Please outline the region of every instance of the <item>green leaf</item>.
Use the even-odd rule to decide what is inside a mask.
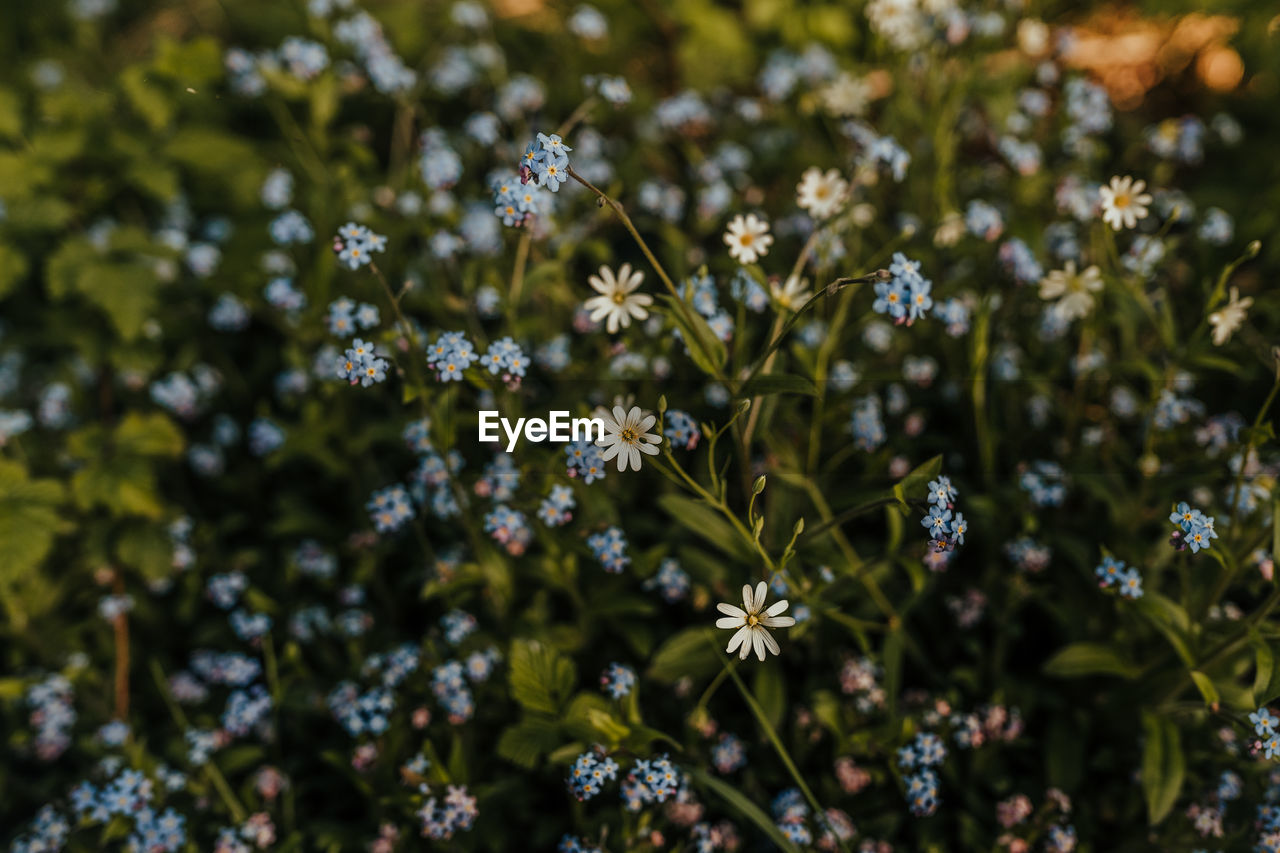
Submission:
[[[681,306],[674,297],[667,295],[657,296],[666,306],[668,316],[679,329],[692,359],[697,367],[708,376],[716,376],[727,357],[727,352],[724,342],[720,340],[702,317],[686,302]]]
[[[665,494],[658,498],[659,506],[671,516],[673,521],[709,542],[728,555],[740,561],[749,562],[754,561],[755,555],[730,524],[724,520],[717,510],[703,501],[676,494]]]
[[[194,173],[232,193],[240,203],[248,203],[257,196],[265,168],[256,148],[240,136],[199,126],[189,126],[178,131],[165,147],[164,153]]]
[[[167,577],[173,573],[173,545],[166,531],[156,525],[140,523],[128,526],[120,535],[116,545],[116,556],[124,566],[136,570],[149,579],[153,580]]]
[[[798,375],[782,373],[764,375],[758,375],[744,384],[739,393],[743,397],[755,397],[786,393],[816,396],[817,390],[812,380]]]
[[[1149,712],[1143,712],[1143,725],[1145,737],[1141,778],[1148,811],[1149,822],[1153,825],[1160,823],[1169,813],[1175,804],[1184,778],[1185,767],[1178,729],[1173,722],[1159,717]]]
[[[1273,494],[1273,511],[1272,526],[1273,530],[1272,539],[1272,555],[1273,559],[1280,558],[1280,489]]]
[[[500,756],[523,768],[530,769],[536,767],[541,757],[560,745],[562,737],[559,723],[555,718],[525,717],[521,722],[504,730],[499,738],[496,748]]]
[[[101,505],[117,517],[136,515],[159,520],[164,514],[164,507],[160,500],[155,473],[147,461],[135,458],[111,458],[98,460],[75,472],[71,482],[72,494],[78,507],[86,511]]]
[[[138,337],[146,320],[151,316],[157,305],[157,291],[159,284],[154,267],[140,262],[99,262],[91,263],[81,268],[75,279],[74,287],[106,314],[122,338],[129,342]]]
[[[1113,675],[1128,679],[1136,677],[1139,671],[1136,667],[1125,662],[1113,649],[1096,643],[1082,642],[1066,646],[1059,651],[1042,667],[1045,674],[1062,678],[1073,678],[1097,675]]]
[[[927,483],[937,478],[941,471],[942,465],[942,455],[936,455],[915,468],[893,487],[892,494],[898,501],[903,514],[908,514],[910,509],[906,502],[910,498],[923,496],[927,490]]]
[[[603,742],[612,746],[618,744],[630,734],[630,728],[618,718],[610,709],[594,708],[586,708],[585,719]]]
[[[132,411],[123,418],[114,431],[113,440],[117,452],[127,455],[158,457],[176,457],[183,452],[184,440],[181,431],[167,415],[157,412],[144,415]]]
[[[1218,691],[1209,677],[1202,672],[1193,669],[1190,674],[1193,681],[1204,699],[1206,704],[1210,709],[1215,710],[1219,707],[1221,699]]]
[[[1254,707],[1261,707],[1269,703],[1280,695],[1280,671],[1275,666],[1274,652],[1264,638],[1255,629],[1250,636],[1255,652],[1255,677],[1252,691]]]
[[[786,709],[786,686],[781,664],[777,659],[770,659],[755,668],[752,690],[771,726],[777,729],[782,723]]]
[[[199,89],[222,78],[223,74],[222,51],[217,40],[209,35],[182,42],[162,37],[156,47],[156,57],[153,63],[155,70],[172,78],[182,87]]]
[[[131,106],[153,131],[159,131],[166,127],[173,117],[174,106],[170,98],[163,89],[150,82],[145,67],[141,65],[135,65],[126,69],[119,74],[117,79]]]
[[[0,244],[0,298],[10,293],[28,272],[29,266],[25,256],[11,246]]]
[[[23,130],[22,104],[18,96],[11,89],[0,89],[0,138],[15,140],[21,138]]]
[[[648,673],[651,678],[667,685],[685,676],[699,678],[709,676],[720,670],[721,664],[714,652],[705,639],[705,627],[696,627],[683,630],[669,637],[657,651],[649,667]]]
[[[797,849],[782,833],[768,814],[735,787],[709,774],[703,769],[696,767],[686,767],[685,770],[695,783],[713,792],[744,818],[754,824],[776,845],[777,849],[794,853]]]
[[[26,469],[22,464],[0,459],[0,555],[0,582],[10,579],[16,579],[36,569],[50,551],[55,537],[64,527],[58,511],[65,498],[63,484],[51,479],[30,480]]]
[[[515,640],[512,644],[510,655],[509,681],[513,698],[527,710],[554,715],[559,713],[573,688],[577,676],[573,662],[536,640]]]
[[[1187,668],[1195,665],[1195,659],[1190,646],[1190,619],[1185,610],[1175,602],[1155,591],[1148,591],[1135,605],[1136,609],[1146,617],[1166,638]]]

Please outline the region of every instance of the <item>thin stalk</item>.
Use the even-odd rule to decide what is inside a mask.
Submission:
[[[129,708],[129,677],[130,653],[128,615],[123,609],[113,620],[113,628],[115,651],[114,690],[115,718],[122,721],[127,719]],[[117,597],[124,594],[124,581],[122,572],[116,571],[112,590]]]
[[[784,744],[756,699],[715,642],[709,629],[703,635],[719,658],[770,741],[779,757],[813,810],[815,815],[824,815],[825,811],[818,801],[794,762]],[[844,852],[849,853],[849,849],[845,841],[837,836],[837,841]]]
[[[688,304],[680,294],[673,281],[647,244],[622,206],[603,191],[577,173],[572,167],[568,167],[565,172],[596,195],[602,205],[607,205],[615,213],[660,278],[677,305],[688,328],[696,334],[698,327],[695,323]],[[713,376],[722,383],[726,378],[721,367],[708,357],[707,361],[714,367]],[[688,342],[698,346],[704,354],[711,352],[704,341],[698,340]]]
[[[235,796],[225,778],[212,760],[208,760],[201,768],[208,780],[218,792],[220,797],[231,813],[234,822],[241,823],[246,819],[246,811]],[[169,690],[168,683],[161,666],[157,660],[151,659],[150,666],[153,678],[164,702],[175,720],[184,733],[190,728],[188,720]]]
[[[523,287],[525,274],[531,243],[530,233],[526,230],[522,234],[518,243],[509,292],[508,313],[513,318],[517,315],[519,303]]]

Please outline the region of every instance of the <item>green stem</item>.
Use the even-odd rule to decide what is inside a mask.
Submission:
[[[785,746],[763,710],[751,692],[715,642],[711,632],[709,628],[703,636],[715,652],[764,731],[784,765],[809,803],[816,816],[826,814],[824,810],[809,787],[804,777],[798,769]],[[842,850],[849,853],[848,845],[837,836],[837,840]]]
[[[201,768],[209,781],[218,792],[220,797],[231,813],[234,821],[239,824],[246,819],[246,811],[235,796],[226,780],[211,758]],[[162,697],[171,714],[182,730],[184,735],[190,726],[186,717],[169,690],[168,683],[161,666],[157,660],[151,659],[150,666],[153,678]]]
[[[674,283],[645,241],[632,221],[621,205],[589,181],[578,174],[572,167],[568,167],[565,172],[596,195],[601,204],[609,206],[618,217],[666,287],[678,307],[687,327],[700,339],[687,342],[692,346],[696,345],[705,354],[710,353],[711,349],[701,337],[688,304],[680,294]],[[720,381],[727,381],[722,369],[709,355],[706,360],[714,367],[714,377]]]
[[[514,267],[509,291],[508,314],[513,319],[517,316],[519,301],[521,296],[531,241],[530,233],[526,230],[522,234],[518,243]]]

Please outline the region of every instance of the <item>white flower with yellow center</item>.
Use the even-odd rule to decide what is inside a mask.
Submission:
[[[780,600],[767,608],[764,607],[769,585],[762,581],[757,584],[754,594],[750,585],[744,585],[742,592],[743,600],[742,609],[727,603],[717,603],[717,609],[727,615],[717,620],[716,627],[722,629],[737,629],[725,651],[730,654],[739,649],[739,659],[746,659],[753,649],[760,661],[766,660],[766,650],[776,655],[780,654],[780,648],[768,629],[790,627],[795,624],[795,618],[780,615],[788,609],[788,600]]]
[[[1069,321],[1086,316],[1092,309],[1094,301],[1090,293],[1102,290],[1103,284],[1099,268],[1093,265],[1078,273],[1075,261],[1067,261],[1063,270],[1056,270],[1049,273],[1039,284],[1039,295],[1044,301],[1057,300],[1054,309],[1065,319]]]
[[[807,211],[816,220],[824,220],[836,214],[847,200],[849,185],[836,169],[831,169],[824,173],[817,167],[811,167],[803,173],[801,182],[797,185],[797,205]]]
[[[625,328],[630,325],[633,317],[638,320],[645,320],[649,316],[644,306],[652,304],[652,297],[647,294],[639,294],[632,292],[643,282],[644,274],[638,270],[633,272],[629,264],[624,264],[616,274],[606,266],[601,266],[598,276],[594,275],[589,278],[589,284],[599,295],[585,301],[583,307],[590,312],[590,319],[595,322],[605,319],[608,333],[616,333],[620,327]]]
[[[602,458],[606,462],[617,456],[619,472],[625,472],[629,466],[634,470],[640,470],[642,458],[641,454],[655,455],[659,453],[660,436],[649,431],[656,422],[656,416],[644,413],[639,407],[632,407],[629,412],[621,406],[615,406],[610,414],[600,409],[597,414],[604,423],[605,435],[595,443],[603,449]]]
[[[1250,296],[1240,300],[1237,287],[1231,287],[1230,292],[1230,298],[1226,305],[1209,315],[1208,322],[1213,328],[1212,338],[1214,345],[1220,346],[1227,342],[1235,332],[1243,323],[1247,316],[1247,310],[1253,304],[1253,300]]]
[[[792,311],[799,311],[811,297],[813,293],[807,288],[808,283],[807,279],[802,279],[797,275],[792,275],[786,280],[786,284],[780,287],[775,280],[770,283],[771,290],[774,301],[780,309]]]
[[[1101,187],[1099,191],[1102,201],[1102,219],[1116,231],[1135,227],[1137,220],[1145,218],[1148,214],[1147,206],[1152,203],[1152,196],[1144,192],[1146,186],[1145,181],[1135,180],[1129,176],[1121,177],[1113,175],[1109,186]]]
[[[873,88],[867,79],[855,77],[847,72],[842,74],[818,91],[818,96],[825,110],[834,117],[860,116],[866,111],[873,94]]]
[[[753,214],[744,215],[738,214],[730,223],[723,237],[728,246],[731,257],[743,264],[752,264],[767,253],[774,239],[769,233],[769,223]]]

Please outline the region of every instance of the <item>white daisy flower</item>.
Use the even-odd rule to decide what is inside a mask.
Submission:
[[[818,96],[827,112],[834,117],[860,116],[867,110],[874,89],[868,81],[845,72],[818,91]]]
[[[768,629],[790,627],[796,623],[794,618],[780,615],[788,609],[788,600],[782,599],[765,609],[764,605],[769,587],[763,580],[757,584],[754,594],[750,585],[744,585],[742,592],[743,598],[743,609],[727,603],[717,603],[717,609],[726,615],[715,622],[718,629],[738,629],[729,642],[725,652],[731,654],[738,649],[740,659],[746,659],[753,649],[760,661],[766,660],[766,651],[779,655],[781,650]]]
[[[642,454],[655,455],[659,453],[660,436],[648,431],[656,423],[656,416],[644,413],[639,407],[632,407],[629,412],[621,406],[615,406],[611,413],[599,410],[597,415],[604,422],[605,436],[596,442],[597,447],[603,448],[602,459],[607,462],[617,456],[619,472],[625,472],[629,465],[634,470],[640,470]]]
[[[644,274],[638,270],[633,272],[629,264],[624,264],[616,274],[606,266],[601,267],[598,275],[589,277],[589,285],[600,294],[585,301],[583,307],[590,312],[590,319],[595,323],[605,318],[607,331],[612,334],[630,325],[633,317],[638,320],[644,320],[649,316],[644,307],[653,303],[651,295],[632,293],[643,282]]]
[[[1230,292],[1230,298],[1226,305],[1209,315],[1208,321],[1213,328],[1212,338],[1215,345],[1220,346],[1227,342],[1235,332],[1243,323],[1246,318],[1248,309],[1253,304],[1253,300],[1250,296],[1239,300],[1238,287],[1231,287]]]
[[[802,279],[797,275],[792,275],[786,281],[785,285],[780,287],[776,281],[771,281],[770,286],[774,301],[782,310],[799,311],[813,294],[807,287],[808,283],[807,279]]]
[[[1104,288],[1098,266],[1091,266],[1078,274],[1075,261],[1067,261],[1063,270],[1056,270],[1049,273],[1039,284],[1039,296],[1045,300],[1057,300],[1054,309],[1065,319],[1069,321],[1086,316],[1092,309],[1094,302],[1091,292],[1096,292]]]
[[[767,253],[774,239],[769,233],[769,223],[753,214],[744,215],[738,214],[730,223],[724,235],[724,241],[729,247],[731,257],[743,264],[752,264]]]
[[[1121,177],[1113,175],[1109,186],[1101,187],[1099,191],[1102,201],[1102,219],[1116,231],[1128,228],[1133,228],[1139,219],[1145,218],[1148,214],[1147,206],[1152,203],[1152,196],[1144,192],[1146,185],[1144,180],[1135,180],[1130,176]]]
[[[837,213],[846,201],[849,188],[849,184],[836,169],[831,169],[824,173],[817,167],[811,167],[803,173],[801,182],[797,185],[797,205],[807,211],[816,220],[826,219]]]

